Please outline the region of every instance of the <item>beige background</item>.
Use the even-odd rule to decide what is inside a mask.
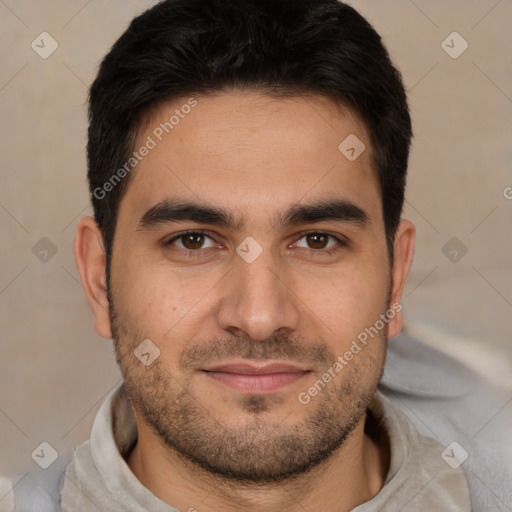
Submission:
[[[98,338],[77,275],[71,249],[77,219],[89,212],[85,174],[86,94],[100,60],[133,16],[151,4],[147,1],[51,0],[0,0],[1,57],[0,80],[1,159],[0,226],[2,245],[0,276],[0,311],[2,334],[0,366],[0,472],[20,472],[32,467],[31,452],[44,440],[61,452],[86,439],[100,401],[120,379],[110,342]],[[402,73],[409,92],[415,131],[405,215],[418,226],[417,255],[404,299],[407,330],[455,355],[503,386],[511,388],[512,350],[512,239],[511,235],[512,201],[504,197],[507,190],[512,194],[511,152],[512,70],[511,0],[415,0],[363,0],[350,2],[379,30]],[[43,30],[49,32],[60,46],[48,59],[42,59],[30,46]],[[455,30],[470,44],[461,56],[453,60],[440,45]],[[455,264],[443,254],[443,247],[454,236],[468,249],[463,258]],[[45,236],[51,241],[58,253],[41,262],[32,251],[35,244]]]

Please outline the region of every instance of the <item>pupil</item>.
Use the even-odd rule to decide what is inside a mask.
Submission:
[[[318,234],[314,234],[312,235],[308,235],[308,245],[312,248],[317,249],[321,249],[326,247],[327,241],[327,237],[324,235]]]
[[[185,237],[184,244],[187,249],[199,249],[203,244],[204,239],[203,235],[199,234],[190,234]]]

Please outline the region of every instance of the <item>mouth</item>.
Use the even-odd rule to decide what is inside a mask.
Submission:
[[[235,362],[215,365],[208,368],[201,369],[201,371],[207,378],[241,392],[258,393],[269,393],[285,387],[304,378],[311,371],[294,365],[286,363],[264,361],[262,362]]]

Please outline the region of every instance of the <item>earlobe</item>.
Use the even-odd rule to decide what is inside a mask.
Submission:
[[[390,307],[401,303],[402,296],[405,285],[412,263],[414,253],[415,235],[415,227],[410,221],[402,219],[399,226],[395,237],[394,250],[394,258],[392,272],[392,286]],[[400,306],[400,311],[389,323],[388,338],[390,339],[396,336],[401,330],[403,321]]]
[[[104,247],[102,234],[98,226],[92,217],[84,217],[78,224],[74,244],[74,252],[75,260],[88,303],[95,317],[95,327],[98,334],[104,338],[112,338],[109,314],[109,305],[106,287],[106,256]]]

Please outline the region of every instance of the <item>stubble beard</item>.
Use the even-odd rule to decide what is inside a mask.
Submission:
[[[163,366],[161,357],[147,368],[136,359],[132,350],[145,338],[120,318],[111,299],[110,306],[111,325],[118,363],[123,375],[127,393],[135,409],[175,456],[216,478],[250,484],[267,484],[292,479],[308,472],[330,458],[343,444],[357,425],[362,421],[377,389],[383,370],[387,337],[387,327],[358,354],[306,405],[301,404],[295,394],[284,401],[276,395],[243,395],[237,401],[234,416],[245,415],[242,424],[229,424],[229,411],[216,417],[203,405],[195,392],[193,380],[197,377],[179,379]],[[180,360],[180,368],[187,368],[192,362],[213,360],[218,356],[259,359],[274,359],[309,362],[322,369],[315,377],[315,382],[337,359],[323,344],[301,342],[285,336],[273,336],[257,343],[248,338],[234,337],[211,341],[186,349]],[[302,412],[303,419],[292,424],[271,417],[273,409],[282,406]]]

